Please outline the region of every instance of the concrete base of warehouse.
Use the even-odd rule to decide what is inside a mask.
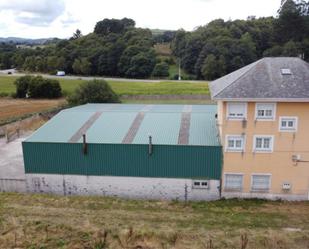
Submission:
[[[206,189],[197,189],[193,188],[191,179],[159,178],[131,177],[94,176],[72,175],[33,174],[26,174],[26,184],[28,192],[39,193],[49,193],[63,195],[89,195],[108,196],[137,199],[178,200],[216,200],[220,198],[219,190],[220,182],[219,180],[209,180],[209,187]]]
[[[251,199],[255,198],[259,199],[276,200],[296,201],[304,201],[309,200],[309,194],[307,193],[296,194],[288,193],[257,193],[251,192],[253,193],[237,192],[229,192],[223,191],[222,194],[222,198],[230,199],[232,198],[247,199]]]

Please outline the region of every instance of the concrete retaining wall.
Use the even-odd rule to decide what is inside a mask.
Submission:
[[[281,200],[294,201],[298,201],[309,200],[309,193],[301,195],[292,194],[286,193],[288,194],[264,193],[253,193],[233,192],[224,192],[223,190],[222,195],[222,197],[229,199],[230,198],[239,198],[243,199],[254,198],[264,199],[275,200]]]
[[[92,195],[111,196],[128,198],[147,199],[186,200],[212,200],[219,199],[219,190],[220,180],[209,180],[210,185],[208,189],[196,189],[192,188],[192,180],[190,179],[149,178],[135,177],[122,177],[100,176],[58,175],[36,174],[26,174],[26,183],[28,192],[43,193],[51,193],[63,195]]]
[[[25,179],[0,179],[0,192],[26,192],[26,183]]]

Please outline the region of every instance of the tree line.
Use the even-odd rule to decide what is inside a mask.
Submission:
[[[55,44],[48,45],[43,48],[38,47],[34,49],[17,49],[11,44],[1,44],[0,49],[0,68],[8,68],[13,66],[26,71],[33,72],[55,73],[59,70],[62,70],[69,74],[86,75],[98,75],[116,77],[143,78],[151,77],[156,65],[162,63],[157,56],[153,47],[154,43],[151,31],[148,29],[136,28],[134,20],[126,18],[120,20],[112,19],[105,19],[97,23],[93,33],[83,36],[80,30],[77,30],[69,40],[62,40]],[[7,53],[1,53],[1,47],[2,47],[11,51]]]
[[[260,58],[268,56],[299,56],[308,61],[309,61],[309,2],[288,0],[283,2],[278,12],[278,18],[271,17],[258,19],[251,17],[247,20],[225,21],[221,19],[215,20],[206,25],[198,28],[192,32],[186,32],[183,30],[178,30],[172,42],[172,48],[173,54],[179,58],[182,68],[199,79],[204,79],[213,80],[242,67]]]

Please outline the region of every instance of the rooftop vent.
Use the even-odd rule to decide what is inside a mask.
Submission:
[[[292,74],[290,69],[288,68],[282,68],[281,70],[281,74],[284,75],[291,75]]]

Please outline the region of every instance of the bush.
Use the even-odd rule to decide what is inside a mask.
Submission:
[[[19,78],[15,81],[16,89],[16,97],[21,98],[29,97],[32,98],[57,98],[62,96],[61,86],[60,85],[59,81],[51,79],[44,79],[43,77],[39,76],[33,77],[35,76],[31,76],[27,75],[29,76],[24,76]]]
[[[29,83],[30,83],[33,77],[29,75],[21,77],[17,79],[16,79],[14,83],[16,87],[16,97],[19,98],[25,98],[28,92]]]
[[[74,93],[70,96],[69,95],[68,100],[69,104],[73,105],[77,105],[89,103],[118,103],[120,102],[118,97],[105,80],[93,80],[91,81],[87,81],[83,83],[77,88],[76,88]]]
[[[3,92],[1,92],[0,95],[0,97],[8,97],[9,95],[9,93]]]
[[[155,77],[168,77],[169,75],[169,65],[167,63],[163,62],[156,64],[153,71],[152,75]]]

